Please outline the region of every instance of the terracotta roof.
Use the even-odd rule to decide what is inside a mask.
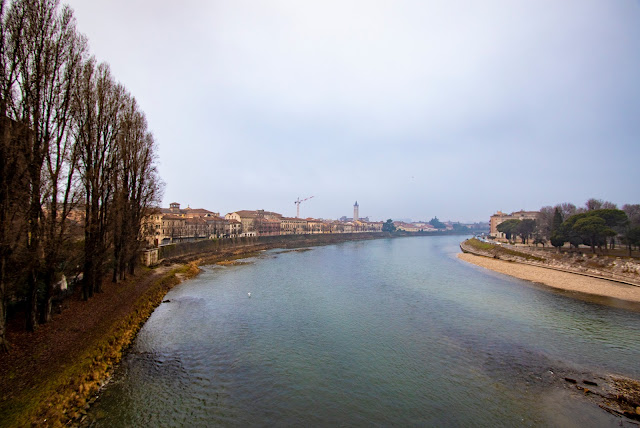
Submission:
[[[211,214],[214,212],[201,208],[192,208],[188,207],[185,209],[181,211],[187,211],[190,213],[196,213]]]
[[[171,214],[166,214],[162,216],[163,221],[164,220],[187,220],[183,217]]]
[[[257,215],[256,211],[246,210],[239,210],[241,211],[236,211],[229,214],[236,214],[241,217],[249,218],[253,218],[257,216]]]
[[[206,221],[201,217],[190,217],[185,219],[186,223],[193,224],[193,223],[206,224]]]

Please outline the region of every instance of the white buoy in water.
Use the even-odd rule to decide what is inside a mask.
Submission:
[[[251,295],[251,292],[248,292],[248,296],[250,299]]]

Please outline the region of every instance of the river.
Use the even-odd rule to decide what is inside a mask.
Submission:
[[[534,284],[487,271],[456,259],[461,236],[434,236],[343,243],[300,251],[269,250],[236,266],[205,266],[201,275],[174,288],[145,324],[112,380],[88,413],[93,426],[569,426],[618,426],[621,420],[601,410],[563,380],[563,376],[600,381],[600,376],[609,372],[640,379],[640,313],[574,299]]]

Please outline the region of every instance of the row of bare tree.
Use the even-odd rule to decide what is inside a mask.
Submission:
[[[84,300],[101,291],[102,280],[111,265],[115,282],[134,272],[139,249],[142,244],[141,231],[143,216],[159,197],[161,185],[155,166],[155,145],[144,115],[133,96],[112,76],[108,65],[96,61],[88,52],[86,38],[76,30],[73,11],[56,0],[0,0],[0,347],[7,349],[6,330],[7,303],[25,302],[26,326],[29,331],[50,319],[55,286],[62,274],[82,274],[82,292]]]

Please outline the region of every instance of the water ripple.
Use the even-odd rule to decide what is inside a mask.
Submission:
[[[252,264],[226,269],[207,269],[200,277],[174,288],[145,325],[110,387],[106,389],[89,414],[95,426],[390,426],[506,426],[609,425],[616,420],[567,394],[557,381],[561,373],[597,375],[605,370],[640,377],[640,343],[640,315],[571,299],[533,287],[520,281],[483,273],[449,257],[458,243],[454,236],[387,240],[322,247],[310,252],[279,252],[276,260],[266,252]]]

